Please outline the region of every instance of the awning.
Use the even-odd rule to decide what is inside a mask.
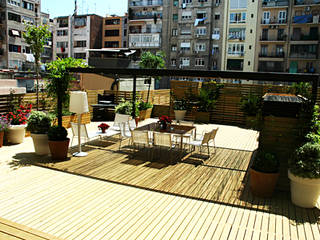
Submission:
[[[11,32],[13,36],[17,36],[20,37],[20,35],[19,31],[15,30],[11,30]]]

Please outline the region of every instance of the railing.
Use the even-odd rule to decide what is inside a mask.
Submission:
[[[263,0],[262,5],[262,7],[273,7],[284,6],[288,6],[289,1],[287,0]]]
[[[295,0],[294,3],[294,5],[307,5],[320,4],[320,1],[318,0]]]
[[[279,53],[259,53],[259,57],[263,57],[274,58],[283,58],[285,57],[285,53],[283,52]]]
[[[315,53],[301,52],[297,53],[291,52],[290,57],[291,58],[298,58],[313,59],[317,59],[317,54]]]
[[[160,39],[160,34],[151,34],[153,33],[147,34],[147,33],[145,34],[129,34],[129,47],[134,47],[132,48],[139,47],[160,47],[161,40]]]
[[[274,37],[262,36],[260,37],[260,41],[286,41],[287,37],[285,34],[284,36],[278,37]]]
[[[153,13],[139,14],[135,13],[137,14],[133,14],[130,20],[148,19],[151,19],[158,18],[162,19],[162,13],[158,12],[157,13]]]
[[[283,24],[287,23],[287,19],[281,19],[273,18],[271,19],[263,19],[261,20],[261,24],[266,24],[264,25],[271,24]]]
[[[153,6],[161,6],[163,5],[163,1],[161,0],[152,0],[146,1],[140,0],[142,1],[131,1],[129,4],[129,5],[134,7],[135,6],[140,6],[144,7]]]
[[[292,41],[315,41],[319,40],[319,36],[315,34],[309,35],[305,35],[301,34],[303,35],[297,36],[292,35],[291,38]]]

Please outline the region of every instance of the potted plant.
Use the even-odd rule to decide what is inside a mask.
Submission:
[[[210,90],[206,88],[201,88],[198,96],[197,99],[196,107],[197,111],[195,115],[195,119],[197,122],[201,122],[208,123],[210,120],[210,112],[214,107],[215,104],[217,100],[214,98],[210,96]]]
[[[48,155],[50,152],[48,142],[48,136],[47,134],[49,129],[51,125],[52,117],[48,115],[44,112],[38,111],[32,111],[29,117],[27,126],[26,130],[30,131],[31,132],[31,136],[33,140],[36,155]]]
[[[2,147],[3,146],[4,134],[7,129],[8,129],[9,123],[6,117],[4,116],[0,116],[0,147]]]
[[[13,112],[9,112],[6,116],[7,119],[10,124],[6,133],[6,135],[7,141],[13,144],[18,144],[24,142],[26,123],[27,125],[27,120],[32,108],[32,104],[30,104],[25,107],[22,104],[18,109],[14,109]]]
[[[74,75],[71,75],[68,71],[67,73],[67,68],[82,68],[87,67],[86,63],[82,59],[66,58],[62,59],[58,58],[58,59],[47,64],[47,67],[49,82],[47,86],[48,94],[50,96],[57,101],[56,110],[57,114],[58,126],[51,127],[48,132],[49,146],[52,157],[52,159],[57,160],[61,157],[67,158],[68,147],[70,139],[67,137],[67,133],[66,129],[62,125],[62,119],[63,105],[66,105],[69,101],[69,94],[68,90],[70,86],[71,81],[75,79]]]
[[[261,97],[255,95],[251,93],[248,94],[250,95],[244,96],[242,98],[240,104],[240,109],[245,113],[246,117],[246,127],[252,129],[256,129],[258,126],[258,118],[257,116],[260,111],[261,107]]]
[[[131,116],[133,111],[133,105],[131,101],[125,101],[123,98],[120,103],[115,107],[115,113],[118,114],[127,115]],[[135,105],[135,117],[136,123],[138,122],[139,110],[137,102]]]
[[[166,130],[168,124],[171,124],[172,122],[171,118],[165,115],[161,115],[163,116],[159,117],[159,121],[158,122],[160,126],[161,131],[162,130]]]
[[[101,133],[105,133],[105,132],[110,126],[109,125],[105,123],[100,123],[102,124],[98,125],[98,128],[103,132]]]
[[[153,106],[154,105],[149,102],[141,101],[140,101],[138,105],[139,113],[140,111],[139,116],[140,120],[144,120],[150,118],[151,116]]]
[[[308,208],[312,208],[316,206],[320,193],[320,144],[318,143],[308,142],[296,150],[295,154],[293,156],[289,161],[289,167],[288,176],[290,180],[291,194],[291,199],[294,204],[301,207]]]
[[[58,161],[65,160],[67,157],[69,144],[70,140],[67,136],[68,135],[67,131],[64,127],[58,126],[51,126],[48,131],[48,142],[52,160]]]
[[[173,105],[174,112],[175,114],[175,118],[177,121],[184,120],[185,115],[188,109],[189,105],[187,100],[183,98],[179,99],[175,99]]]
[[[259,151],[254,160],[252,165],[250,169],[250,187],[251,191],[255,196],[262,197],[271,197],[274,191],[279,175],[279,161],[274,154],[267,152],[263,151]]]

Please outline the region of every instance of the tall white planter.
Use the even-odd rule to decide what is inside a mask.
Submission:
[[[48,142],[48,138],[47,134],[36,134],[32,133],[31,136],[33,140],[35,151],[36,154],[39,155],[49,155],[50,151]]]
[[[174,110],[175,116],[175,118],[177,121],[184,120],[185,114],[186,114],[186,110]]]
[[[291,199],[293,203],[294,204],[300,207],[307,208],[311,208],[316,207],[320,194],[320,179],[316,179],[304,178],[293,175],[289,170],[288,172],[288,176],[290,180],[291,194]]]
[[[11,125],[10,127],[9,125],[6,135],[7,139],[9,143],[16,144],[22,143],[24,140],[25,135],[25,131],[26,125]]]

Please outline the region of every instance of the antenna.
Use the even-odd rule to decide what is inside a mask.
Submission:
[[[74,15],[77,15],[77,0],[75,0],[75,4]]]

